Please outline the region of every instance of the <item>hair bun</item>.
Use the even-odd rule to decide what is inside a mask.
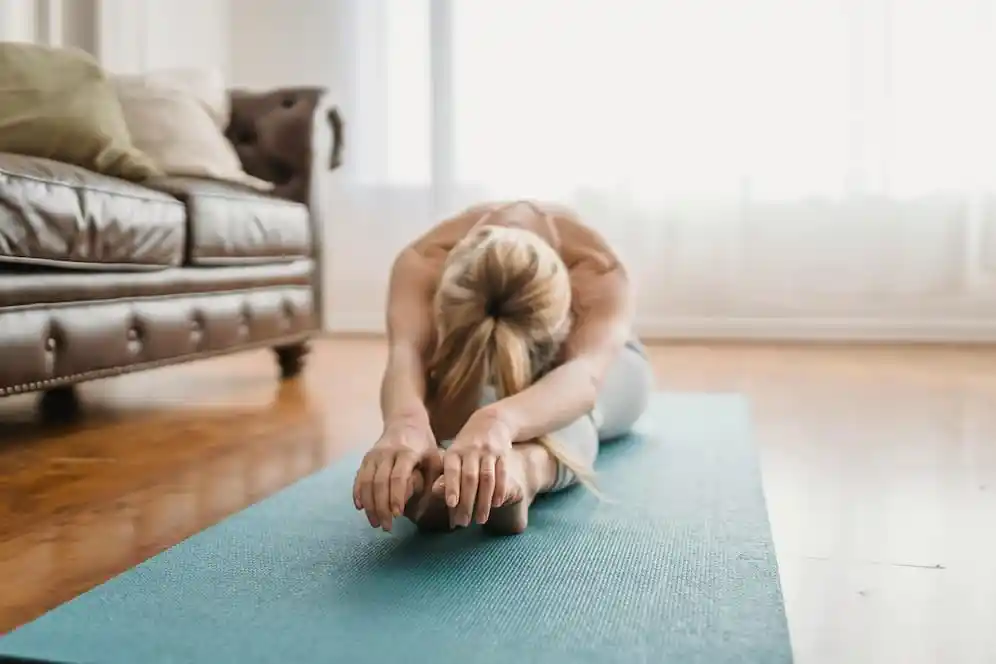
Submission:
[[[488,297],[484,304],[484,309],[486,316],[495,319],[501,319],[505,314],[506,302],[505,298],[497,297]]]

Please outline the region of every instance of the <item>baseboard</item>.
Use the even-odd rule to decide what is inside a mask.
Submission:
[[[639,321],[637,325],[640,336],[647,339],[676,339],[841,342],[964,343],[988,344],[996,342],[996,320],[963,319],[947,320],[931,319],[742,317],[663,317]]]
[[[385,330],[385,322],[383,314],[371,314],[355,313],[343,314],[335,311],[333,307],[329,307],[325,323],[325,332],[338,335],[344,334],[353,335],[370,335],[383,334]]]
[[[646,340],[730,340],[844,342],[968,343],[986,344],[996,343],[996,319],[936,319],[768,317],[713,317],[666,316],[637,320],[637,333]],[[382,315],[354,314],[343,315],[333,314],[325,331],[335,334],[370,335],[384,334],[384,324]]]

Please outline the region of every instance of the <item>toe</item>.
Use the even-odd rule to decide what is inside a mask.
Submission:
[[[490,517],[483,527],[486,531],[494,535],[515,535],[523,533],[528,525],[528,505],[524,500],[513,504],[492,510]]]

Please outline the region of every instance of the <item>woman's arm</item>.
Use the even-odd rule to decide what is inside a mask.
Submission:
[[[431,306],[435,275],[430,262],[411,247],[401,252],[393,264],[389,282],[386,322],[388,342],[388,359],[381,386],[380,398],[384,427],[407,425],[429,428],[429,420],[425,404],[426,390],[426,376],[425,357],[433,335]]]
[[[504,423],[512,432],[514,442],[525,442],[560,429],[593,409],[603,378],[632,333],[633,299],[628,278],[621,264],[617,263],[606,271],[599,265],[577,267],[576,272],[576,325],[565,344],[564,362],[525,390],[482,409],[482,416],[492,416]]]

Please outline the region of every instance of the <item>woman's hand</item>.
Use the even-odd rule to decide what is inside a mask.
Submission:
[[[511,428],[490,409],[480,409],[472,415],[443,456],[443,475],[437,479],[431,490],[435,493],[444,493],[446,504],[450,511],[452,525],[469,526],[472,516],[480,525],[487,521],[492,507],[499,507],[506,496],[506,457],[512,448],[513,436]]]
[[[354,506],[359,510],[365,510],[370,525],[375,528],[380,527],[390,533],[393,519],[402,515],[408,502],[416,491],[424,491],[441,472],[439,456],[434,436],[427,425],[407,423],[388,425],[382,436],[366,454],[357,473],[353,489]],[[424,470],[424,479],[418,469]]]

